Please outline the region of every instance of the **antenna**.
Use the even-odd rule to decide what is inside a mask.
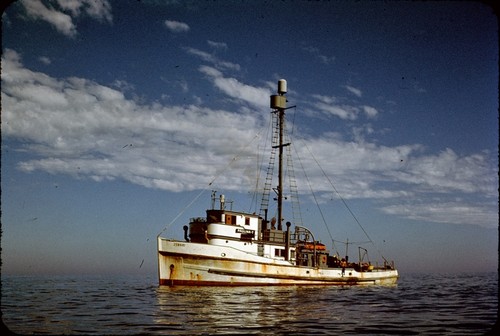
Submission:
[[[280,79],[278,82],[278,92],[281,96],[282,95],[286,93],[287,93],[287,81],[284,79]]]
[[[278,82],[278,91],[279,95],[271,95],[270,107],[274,109],[286,109],[286,98],[284,95],[287,91],[287,84],[286,80],[282,79],[281,78]]]

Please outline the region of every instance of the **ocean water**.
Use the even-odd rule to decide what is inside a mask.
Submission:
[[[482,335],[491,330],[498,318],[498,274],[494,273],[453,275],[435,274],[420,274],[402,275],[396,287],[327,287],[323,286],[307,287],[158,287],[156,277],[132,276],[127,277],[109,276],[93,277],[73,276],[43,277],[2,276],[1,301],[2,320],[9,330],[18,334],[113,335],[148,334],[181,335],[414,335]]]

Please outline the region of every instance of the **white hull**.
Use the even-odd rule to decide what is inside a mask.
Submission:
[[[386,285],[394,285],[399,277],[396,269],[376,269],[369,271],[357,271],[353,268],[322,268],[294,265],[289,261],[264,257],[259,256],[230,247],[169,240],[158,236],[158,261],[160,285],[229,286],[266,285]]]

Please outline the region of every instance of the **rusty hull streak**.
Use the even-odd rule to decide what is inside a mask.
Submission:
[[[375,283],[375,280],[371,279],[364,280],[356,277],[346,277],[345,280],[340,281],[337,279],[333,280],[327,277],[317,277],[299,276],[276,274],[265,274],[245,272],[231,271],[219,270],[213,269],[209,269],[208,272],[211,273],[225,275],[258,278],[284,279],[291,280],[295,280],[315,282],[327,282],[330,284],[348,284]]]
[[[342,280],[325,277],[315,277],[295,275],[277,274],[267,274],[267,264],[256,262],[248,262],[246,265],[247,271],[235,271],[212,268],[208,267],[207,273],[224,275],[232,277],[230,281],[210,281],[204,280],[200,274],[191,272],[189,274],[189,280],[176,279],[177,270],[173,263],[170,267],[170,279],[160,279],[160,285],[175,286],[173,285],[198,286],[267,286],[271,285],[275,286],[306,285],[330,285],[347,286],[360,285],[372,283],[377,283],[372,279],[364,279],[356,277],[351,277],[347,276]],[[233,276],[253,278],[263,278],[284,280],[297,281],[305,281],[302,283],[294,284],[289,282],[281,283],[270,283],[247,281],[234,281]],[[259,264],[265,272],[261,273],[250,272],[249,267],[249,263]],[[202,256],[196,256],[196,260],[210,259],[214,259]],[[183,258],[176,254],[176,263]],[[299,266],[290,265],[289,268],[304,268]],[[232,260],[223,258],[217,258],[217,260],[228,261]],[[161,253],[164,255],[169,255],[169,253]]]
[[[262,283],[258,282],[254,283],[244,282],[238,282],[232,281],[228,282],[216,281],[204,281],[200,282],[196,280],[172,280],[160,279],[160,286],[196,286],[200,287],[209,286],[224,286],[228,287],[233,286],[293,286],[330,286],[335,285],[340,287],[349,286],[359,286],[363,284],[361,283],[348,281],[335,283],[336,282],[326,283]]]
[[[159,278],[160,285],[175,286],[333,286],[352,286],[373,284],[377,284],[378,279],[369,278],[365,279],[362,274],[358,277],[349,276],[354,269],[349,268],[345,269],[346,275],[343,279],[336,278],[334,279],[325,276],[317,277],[312,277],[308,275],[302,275],[280,274],[279,270],[272,274],[268,274],[269,266],[284,267],[292,269],[308,269],[312,271],[317,270],[313,268],[295,265],[271,264],[261,262],[245,260],[244,269],[235,270],[220,268],[221,264],[236,262],[241,262],[241,260],[235,258],[217,257],[209,257],[198,254],[194,255],[186,253],[172,253],[161,251],[160,254],[168,258],[172,258],[170,266],[170,275],[169,279]],[[201,273],[204,272],[226,276],[229,278],[221,281],[205,279],[196,271],[197,267],[194,265],[186,266],[183,261],[186,258],[195,261],[211,260],[210,263],[200,268]],[[252,271],[252,264],[261,268],[263,272],[258,272]],[[185,274],[185,278],[182,274],[185,266],[194,271]],[[270,282],[263,282],[262,279],[270,279]],[[248,281],[242,280],[242,278],[248,278]],[[297,280],[300,283],[292,283]],[[236,280],[239,276],[240,280]]]
[[[197,255],[182,253],[174,252],[176,253],[171,253],[163,251],[160,251],[159,254],[166,256],[174,257],[187,258],[195,260],[203,260],[208,259],[206,260],[230,261],[234,261],[238,262],[242,261],[240,259],[221,257],[205,256],[201,255]],[[269,265],[268,263],[245,260],[245,263],[252,264],[258,264],[263,266],[266,267]],[[278,266],[287,266],[289,265],[277,264],[275,265]],[[290,264],[289,266],[291,267],[295,267],[295,265]]]

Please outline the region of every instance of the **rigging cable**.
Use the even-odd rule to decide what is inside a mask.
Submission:
[[[264,159],[265,155],[259,155],[260,153],[258,149],[257,154],[257,171],[256,182],[255,186],[254,195],[252,196],[252,200],[250,206],[250,210],[253,206],[254,200],[255,202],[255,212],[257,212],[258,202],[257,198],[259,194],[259,187],[261,171],[259,168],[263,166]],[[268,140],[270,139],[270,135],[272,132],[272,118],[269,118],[269,124],[267,128],[267,134],[264,138],[264,143],[262,151],[266,150],[266,149],[268,145]],[[262,130],[258,133],[261,134]]]
[[[306,148],[311,155],[311,156],[321,170],[323,174],[327,179],[334,190],[344,205],[348,210],[351,215],[359,226],[366,236],[371,244],[374,246],[377,251],[377,252],[382,258],[386,262],[388,262],[379,249],[368,234],[352,211],[347,203],[335,187],[333,183],[321,166],[305,142],[304,140],[303,142]]]
[[[216,175],[213,178],[207,186],[202,190],[200,192],[178,215],[168,224],[167,224],[157,236],[158,237],[172,225],[188,208],[192,206],[192,205],[206,190],[210,188],[217,178],[223,173],[241,156],[244,151],[255,139],[259,137],[262,132],[261,130],[260,132],[255,135],[250,142],[241,149],[237,155],[233,157],[229,163]]]
[[[326,220],[317,200],[316,196],[314,192],[310,181],[307,174],[301,159],[295,146],[293,145],[292,144],[293,147],[299,162],[304,173],[304,175],[307,181],[312,195],[318,208],[320,214],[322,218],[326,228],[331,240],[332,240],[332,244],[334,244],[334,240],[329,228],[326,222]],[[332,247],[336,250],[335,246]]]
[[[345,200],[336,188],[332,181],[328,176],[321,166],[316,158],[303,139],[300,139],[313,159],[321,170],[323,174],[327,179],[330,184],[344,205],[358,225],[369,240],[368,242],[372,244],[375,248],[376,249],[378,254],[383,258],[386,263],[387,261],[385,257],[384,257],[379,249],[368,234],[359,221]],[[332,242],[333,244],[333,239]]]
[[[201,190],[200,192],[182,211],[168,224],[164,227],[162,231],[157,235],[158,237],[172,225],[188,208],[205,192],[208,188],[208,186]]]
[[[342,202],[356,222],[364,233],[370,242],[374,245],[373,241],[354,214],[345,200],[342,196],[338,191],[331,180],[321,166],[305,142],[306,141],[303,141],[304,145],[310,154],[313,159],[316,163],[322,172],[324,176],[325,176],[336,193]]]
[[[336,188],[332,181],[328,176],[303,139],[300,139],[313,159],[329,182],[335,192],[351,215],[363,232],[368,239],[367,243],[371,243],[377,250],[378,254],[386,261],[385,257],[381,253],[380,251],[359,221],[345,200]],[[322,211],[317,201],[315,193],[314,193],[309,179],[306,173],[303,165],[297,150],[294,145],[294,150],[296,154],[310,188],[314,199],[316,203],[318,208],[324,224],[332,241],[333,249],[337,250],[335,246],[335,241],[332,236],[329,228]],[[296,114],[294,112],[292,122],[292,135],[295,128],[295,118]],[[358,243],[364,243],[366,242],[355,242]],[[296,112],[296,109],[293,110]]]

